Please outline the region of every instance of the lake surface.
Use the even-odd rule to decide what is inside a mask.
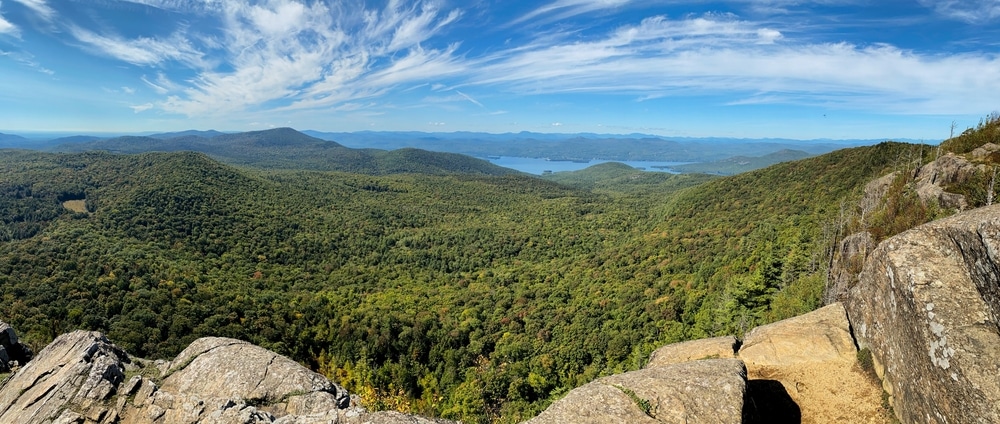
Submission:
[[[537,175],[541,175],[546,171],[557,172],[581,170],[594,165],[609,162],[617,162],[648,171],[661,172],[672,172],[664,167],[682,165],[690,162],[669,162],[647,161],[624,161],[592,160],[588,162],[560,161],[552,161],[541,158],[507,157],[491,157],[486,160],[496,165],[514,169],[519,171]]]

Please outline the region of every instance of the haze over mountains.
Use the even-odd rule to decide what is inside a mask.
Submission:
[[[375,132],[332,133],[313,131],[303,131],[308,135],[328,140],[334,140],[347,146],[392,149],[414,147],[429,150],[453,152],[482,157],[490,156],[542,157],[557,160],[584,160],[595,159],[624,161],[631,160],[693,162],[711,162],[738,155],[751,156],[760,156],[786,149],[802,150],[812,154],[821,154],[841,148],[875,144],[884,140],[813,140],[661,137],[644,134],[615,135],[583,133],[579,134],[551,134],[526,132],[498,134],[463,132],[445,133],[397,132]]]
[[[0,151],[0,288],[5,320],[20,329],[20,337],[36,352],[60,333],[78,329],[102,331],[133,355],[168,358],[199,336],[222,336],[247,340],[284,354],[344,385],[374,409],[400,409],[467,422],[510,423],[527,420],[572,389],[602,376],[640,368],[656,347],[682,340],[744,333],[747,329],[813,310],[838,293],[830,282],[831,264],[847,235],[867,232],[874,243],[926,221],[954,213],[956,207],[933,199],[965,198],[963,208],[987,204],[997,195],[986,168],[997,163],[985,148],[999,135],[1000,117],[937,147],[892,142],[849,148],[731,176],[643,172],[616,162],[538,178],[468,156],[415,149],[355,149],[285,128],[248,133],[133,136],[61,144],[59,153],[12,149]],[[957,163],[965,156],[964,180],[946,178],[948,195],[913,186],[914,170]],[[868,199],[873,180],[882,187],[880,199]]]
[[[439,153],[410,148],[389,151],[373,149],[354,149],[345,147],[335,142],[314,138],[289,128],[280,128],[270,130],[231,134],[188,131],[180,133],[160,134],[149,136],[128,136],[52,146],[51,150],[62,152],[78,152],[101,150],[116,153],[128,153],[193,151],[207,154],[216,159],[230,164],[275,169],[298,169],[354,172],[368,174],[389,174],[407,172],[434,174],[461,172],[475,174],[500,175],[517,173],[513,170],[493,165],[486,161],[452,153]]]
[[[51,138],[31,138],[10,134],[0,134],[0,148],[24,148],[47,151],[72,152],[103,150],[118,153],[135,153],[153,151],[199,151],[227,163],[275,168],[303,167],[316,170],[336,170],[380,174],[406,171],[433,172],[467,172],[475,168],[476,172],[491,174],[504,172],[466,158],[447,155],[456,153],[481,158],[511,157],[540,158],[557,161],[657,161],[693,163],[686,166],[670,169],[676,172],[703,172],[721,174],[734,174],[789,160],[794,160],[847,147],[874,144],[883,140],[811,140],[707,138],[666,138],[642,134],[615,135],[597,134],[555,134],[526,132],[499,134],[463,132],[447,133],[403,132],[341,132],[297,131],[288,127],[239,133],[195,130],[111,137],[80,135]],[[411,159],[424,164],[416,168],[398,162]]]

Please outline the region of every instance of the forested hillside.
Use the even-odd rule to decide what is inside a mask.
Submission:
[[[583,177],[566,185],[522,175],[412,174],[378,176],[331,172],[236,169],[195,153],[149,153],[134,155],[0,152],[0,210],[5,211],[0,249],[0,300],[5,318],[36,348],[60,333],[78,328],[101,330],[134,355],[166,358],[200,335],[239,337],[284,353],[340,381],[375,408],[394,408],[474,422],[515,422],[532,416],[561,394],[598,376],[641,366],[655,346],[688,338],[733,333],[754,325],[807,311],[820,304],[829,244],[834,241],[838,210],[868,181],[891,170],[915,145],[885,143],[846,150],[726,178],[658,175],[654,181],[605,167],[614,185]],[[87,212],[70,212],[62,202],[84,200]]]
[[[204,153],[227,164],[259,168],[334,171],[381,175],[400,173],[442,174],[461,173],[468,174],[501,175],[517,174],[514,170],[494,165],[484,160],[458,154],[435,152],[411,148],[388,151],[375,149],[352,149],[331,141],[323,140],[306,135],[290,128],[276,128],[269,130],[227,134],[210,131],[204,132],[192,131],[159,134],[146,137],[128,136],[74,143],[62,143],[51,150],[59,152],[73,152],[102,151],[133,154],[139,153],[192,151]]]
[[[779,163],[803,159],[814,155],[807,152],[799,150],[784,149],[779,151],[758,157],[744,156],[735,156],[714,162],[685,164],[671,167],[671,171],[687,173],[695,172],[716,174],[719,175],[734,175],[739,173],[762,168]]]

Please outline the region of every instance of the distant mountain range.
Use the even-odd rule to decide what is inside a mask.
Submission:
[[[168,139],[181,137],[194,136],[210,138],[226,134],[215,130],[202,131],[194,130],[185,130],[187,131],[161,133],[149,135],[150,138],[164,139]]]
[[[849,147],[875,144],[884,140],[834,140],[748,139],[726,138],[667,138],[643,134],[609,135],[584,133],[580,134],[549,134],[525,132],[498,134],[466,132],[442,133],[400,132],[332,132],[304,131],[307,135],[328,140],[334,140],[346,146],[361,148],[395,149],[409,147],[465,154],[480,157],[500,156],[542,158],[557,160],[663,161],[686,162],[715,162],[735,156],[758,157],[784,150],[798,150],[814,155]]]
[[[718,161],[703,163],[697,163],[674,166],[669,168],[675,172],[690,173],[695,172],[722,175],[733,175],[753,170],[762,168],[779,163],[803,159],[814,155],[801,150],[784,149],[779,151],[758,157],[740,156],[734,156]]]
[[[78,152],[100,150],[115,153],[128,153],[193,151],[203,153],[228,164],[274,169],[299,169],[352,172],[367,174],[392,174],[401,173],[446,174],[457,173],[495,175],[514,174],[518,172],[492,164],[487,161],[453,153],[440,153],[411,148],[389,151],[374,149],[352,149],[331,141],[315,138],[289,128],[279,128],[269,130],[230,134],[213,131],[202,132],[190,131],[142,136],[129,136],[59,144],[49,150],[61,152]]]
[[[509,157],[542,158],[554,160],[658,161],[691,163],[672,169],[679,172],[703,172],[721,174],[734,174],[784,161],[798,159],[849,147],[875,144],[883,140],[841,140],[823,139],[813,140],[661,137],[644,134],[611,135],[586,133],[574,134],[559,134],[524,132],[499,134],[472,132],[432,133],[420,132],[385,132],[377,131],[343,132],[297,131],[287,127],[269,130],[239,133],[194,130],[158,133],[140,136],[130,135],[111,138],[81,135],[47,140],[0,133],[0,148],[24,148],[38,150],[73,152],[87,150],[105,150],[122,153],[135,153],[149,151],[200,151],[228,163],[274,168],[305,167],[312,169],[351,171],[369,173],[416,172],[453,172],[457,169],[466,169],[476,173],[497,173],[497,169],[484,169],[482,165],[456,156],[433,156],[430,152],[458,154],[482,158]],[[403,163],[412,158],[422,163]]]
[[[13,148],[22,147],[28,144],[32,144],[32,140],[26,138],[18,135],[0,133],[0,148]]]

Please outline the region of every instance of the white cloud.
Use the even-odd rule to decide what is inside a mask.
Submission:
[[[591,92],[609,94],[632,94],[647,100],[681,94],[693,95],[742,94],[747,99],[764,98],[791,104],[815,104],[891,113],[932,113],[936,114],[977,113],[995,108],[995,94],[1000,94],[1000,57],[986,54],[924,55],[887,45],[861,46],[850,44],[809,44],[783,38],[780,32],[746,22],[703,17],[680,20],[650,18],[635,26],[623,27],[600,38],[585,42],[573,41],[551,44],[538,43],[496,54],[469,68],[477,71],[471,83],[489,85],[520,94]]]
[[[140,77],[140,80],[146,84],[156,92],[161,95],[166,94],[177,89],[176,85],[171,81],[162,73],[159,73],[156,82],[151,81],[144,75]]]
[[[403,19],[393,33],[391,40],[387,48],[390,51],[396,51],[416,46],[425,41],[433,35],[435,30],[456,20],[460,15],[459,10],[454,10],[447,16],[439,21],[437,18],[437,11],[434,7],[425,6],[421,14],[413,14],[407,18]]]
[[[0,14],[0,34],[7,34],[18,35],[19,31],[17,27],[8,21]]]
[[[468,101],[482,108],[486,107],[481,103],[475,99],[468,95],[458,90],[455,90],[456,93],[463,98]]]
[[[937,13],[951,19],[962,21],[974,24],[983,24],[997,20],[1000,16],[1000,0],[919,0],[919,4],[932,9]]]
[[[735,2],[746,3],[752,11],[759,14],[768,15],[780,15],[793,13],[793,8],[797,8],[807,7],[811,5],[830,6],[839,6],[852,5],[864,7],[867,0],[735,0]]]
[[[55,17],[56,13],[54,9],[48,5],[45,0],[13,0],[31,9],[46,21],[51,21]]]
[[[757,43],[764,44],[772,44],[783,37],[781,32],[772,29],[766,28],[762,28],[757,30],[757,34],[759,39]]]
[[[563,19],[577,15],[599,10],[615,8],[623,6],[632,0],[557,0],[553,2],[537,8],[513,21],[510,25],[516,25],[534,19],[541,17],[546,17],[545,21]]]
[[[139,113],[151,109],[155,106],[151,103],[144,103],[146,104],[128,106],[132,109],[133,109],[134,113]]]
[[[442,49],[424,48],[423,44],[461,16],[460,11],[443,12],[431,3],[391,0],[383,9],[365,9],[361,3],[312,3],[307,5],[291,0],[272,0],[251,4],[235,0],[224,0],[219,12],[224,23],[224,38],[219,44],[226,68],[202,71],[185,87],[160,105],[167,111],[191,115],[214,114],[248,110],[266,105],[279,109],[302,109],[334,107],[362,99],[376,97],[403,84],[426,83],[428,79],[455,74],[464,70],[464,64],[456,57],[457,43]]]
[[[166,40],[144,37],[133,39],[126,39],[116,36],[109,36],[101,35],[71,24],[68,31],[79,41],[84,43],[103,55],[136,65],[157,65],[169,61],[178,61],[193,65],[200,65],[202,54],[192,47],[188,41],[178,34]]]
[[[0,50],[0,56],[6,56],[18,63],[34,70],[40,73],[48,75],[55,75],[54,71],[43,66],[38,62],[36,61],[34,56],[27,52],[11,52]]]
[[[0,14],[0,34],[12,34],[16,36],[20,33],[16,26],[9,21],[4,18],[2,14]],[[3,2],[0,2],[0,8],[4,7],[3,6]]]
[[[644,102],[681,95],[736,95],[738,99],[719,100],[731,104],[767,103],[812,104],[899,113],[977,113],[997,107],[989,103],[1000,94],[1000,60],[994,54],[923,54],[886,45],[820,44],[796,38],[803,28],[738,20],[734,15],[715,14],[675,19],[656,16],[596,34],[596,28],[553,27],[526,44],[493,47],[485,56],[476,57],[477,44],[466,49],[442,36],[466,16],[461,10],[447,10],[435,0],[390,0],[375,9],[358,0],[319,2],[292,0],[209,0],[194,2],[178,0],[132,0],[138,3],[171,10],[193,11],[220,19],[219,28],[182,27],[166,38],[144,37],[132,39],[67,25],[68,33],[100,54],[132,64],[157,68],[156,78],[143,76],[141,81],[164,98],[153,106],[177,114],[209,117],[260,112],[314,109],[325,112],[370,111],[376,104],[385,107],[388,95],[423,88],[440,94],[423,101],[486,106],[465,92],[481,92],[469,87],[486,86],[514,94],[574,93],[625,94]],[[553,0],[514,21],[540,23],[591,12],[627,7],[638,3],[627,0]],[[811,4],[843,4],[858,0],[733,0],[775,10]],[[940,5],[920,0],[941,13],[961,17],[959,4],[951,0]],[[976,0],[977,4],[999,8],[1000,0]],[[46,7],[44,0],[17,0]],[[177,67],[186,67],[183,73],[165,75]],[[137,113],[148,109],[132,105]]]

